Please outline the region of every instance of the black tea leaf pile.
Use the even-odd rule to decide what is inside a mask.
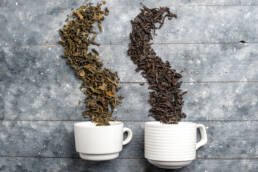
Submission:
[[[128,54],[133,62],[137,65],[136,71],[141,71],[141,74],[145,77],[149,84],[150,94],[149,102],[151,106],[150,112],[150,116],[151,116],[158,121],[168,124],[173,124],[178,123],[181,119],[186,117],[185,113],[182,112],[183,103],[183,95],[187,92],[183,92],[180,88],[182,83],[180,80],[183,76],[181,74],[172,69],[168,61],[164,62],[157,55],[151,46],[151,40],[153,40],[153,34],[155,34],[155,30],[161,28],[166,18],[170,20],[177,17],[176,15],[170,12],[169,8],[165,7],[149,9],[144,5],[140,12],[131,23],[132,27],[132,31],[130,34],[130,41],[131,41],[129,45]]]

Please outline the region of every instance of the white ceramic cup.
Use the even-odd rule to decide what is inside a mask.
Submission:
[[[161,168],[172,168],[170,169],[180,168],[189,164],[196,158],[196,150],[207,143],[207,136],[205,126],[201,124],[197,124],[190,122],[180,122],[177,124],[163,124],[159,122],[155,121],[153,122],[146,122],[145,125],[145,158],[147,158],[149,162]],[[200,131],[200,137],[201,135],[200,141],[197,142],[197,129],[201,130]]]
[[[84,122],[79,122],[74,124],[75,146],[77,151],[82,159],[98,161],[114,159],[118,157],[119,153],[122,149],[122,146],[127,144],[131,141],[133,134],[130,128],[125,128],[123,123],[118,121],[110,122],[110,125],[106,126],[96,126],[95,123],[88,121]],[[124,140],[123,137],[124,133],[127,133],[127,136]]]

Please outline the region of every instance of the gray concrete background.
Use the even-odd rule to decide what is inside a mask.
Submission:
[[[178,170],[182,172],[244,172],[258,172],[258,20],[258,1],[250,0],[109,0],[107,4],[110,10],[110,14],[104,22],[104,32],[98,36],[98,41],[102,45],[98,48],[107,67],[117,71],[122,82],[122,88],[120,94],[124,97],[123,104],[117,108],[115,115],[134,131],[134,137],[131,143],[125,146],[118,159],[107,162],[92,162],[80,160],[74,148],[73,131],[72,126],[74,122],[84,120],[81,116],[83,96],[79,89],[80,83],[61,57],[63,49],[55,43],[59,40],[58,32],[71,8],[75,8],[88,1],[80,0],[0,0],[0,147],[0,171],[8,172],[15,171],[44,171],[48,172],[59,171],[114,172],[160,172],[164,171],[149,164],[143,157],[143,127],[144,121],[152,120],[148,115],[148,87],[141,75],[134,71],[135,67],[126,54],[129,34],[131,30],[130,21],[138,14],[141,2],[150,7],[169,6],[178,16],[177,20],[167,21],[161,30],[157,31],[153,46],[162,59],[167,60],[179,71],[183,70],[184,81],[183,88],[189,92],[185,97],[184,111],[188,114],[186,121],[193,121],[206,124],[208,133],[208,144],[198,151],[197,160],[188,167]],[[248,43],[240,43],[241,39]]]

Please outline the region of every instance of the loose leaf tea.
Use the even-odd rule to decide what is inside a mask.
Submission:
[[[97,33],[96,25],[99,31],[102,31],[102,22],[109,12],[107,8],[102,9],[103,2],[96,5],[88,4],[84,5],[73,11],[71,16],[68,16],[67,22],[60,31],[61,40],[59,43],[64,47],[64,57],[67,61],[67,63],[74,71],[76,76],[82,81],[81,90],[86,96],[85,101],[86,107],[86,111],[83,112],[83,116],[88,118],[99,125],[109,125],[109,123],[112,119],[112,114],[116,106],[121,102],[121,98],[116,94],[119,89],[119,79],[117,73],[103,67],[103,64],[100,60],[98,51],[92,47],[100,45],[95,41]]]
[[[164,62],[160,58],[151,47],[151,40],[153,40],[153,34],[155,34],[155,30],[161,28],[166,18],[170,20],[177,17],[176,15],[170,12],[169,8],[165,7],[149,9],[144,5],[140,13],[131,21],[132,27],[132,31],[130,35],[130,39],[131,41],[129,45],[128,55],[130,56],[132,61],[137,65],[136,71],[141,71],[141,74],[145,77],[149,84],[150,94],[149,102],[151,106],[150,112],[150,116],[159,121],[168,124],[172,124],[176,123],[187,116],[182,112],[183,102],[183,95],[187,92],[183,92],[180,88],[182,83],[180,80],[183,76],[181,74],[172,69],[168,61]]]

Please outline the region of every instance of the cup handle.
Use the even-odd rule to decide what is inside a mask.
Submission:
[[[124,127],[126,128],[123,128],[123,134],[126,133],[127,133],[127,137],[123,140],[122,145],[124,145],[128,144],[131,140],[133,136],[132,130],[128,128]]]
[[[201,138],[199,142],[197,142],[196,146],[196,150],[203,146],[207,143],[207,135],[205,126],[202,124],[197,124],[197,129],[201,130],[200,131],[200,134]]]

